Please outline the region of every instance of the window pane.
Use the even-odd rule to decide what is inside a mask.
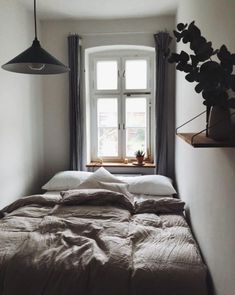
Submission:
[[[98,127],[117,127],[117,123],[118,119],[117,114],[117,98],[100,98],[97,103],[98,121]]]
[[[98,127],[98,157],[117,157],[118,155],[118,132],[117,128],[107,128],[109,127],[104,128],[100,127],[99,129]]]
[[[117,90],[118,86],[118,76],[117,74],[118,70],[118,66],[117,61],[98,61],[96,65],[97,75],[96,80],[97,78],[97,90]]]
[[[126,126],[129,127],[146,127],[146,98],[127,98],[126,101]]]
[[[135,157],[135,152],[140,149],[146,152],[146,128],[132,128],[128,127],[127,129],[126,127],[126,156],[131,157]]]
[[[117,112],[118,108],[118,103],[117,98],[105,98],[107,99],[100,98],[97,102],[98,134],[98,157],[118,157],[118,116]]]
[[[147,60],[127,60],[125,63],[125,81],[126,89],[147,89]]]
[[[136,151],[140,149],[145,151],[146,153],[146,134],[147,130],[146,126],[147,122],[147,102],[146,98],[127,98],[126,101],[126,155],[130,157],[134,157],[135,150]]]

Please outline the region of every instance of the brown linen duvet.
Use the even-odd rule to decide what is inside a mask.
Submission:
[[[1,211],[5,215],[0,221],[0,295],[9,295],[117,295],[206,295],[206,268],[202,261],[199,251],[188,226],[182,214],[184,203],[177,199],[167,198],[146,201],[133,205],[132,201],[123,194],[102,190],[81,190],[62,193],[62,197],[58,195],[38,195],[22,198]]]

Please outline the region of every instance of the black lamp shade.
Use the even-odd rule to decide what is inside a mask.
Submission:
[[[3,69],[9,71],[18,73],[33,74],[41,75],[58,74],[68,72],[69,68],[63,64],[51,55],[45,50],[41,47],[39,42],[36,37],[31,47],[27,49],[23,52],[2,66]]]

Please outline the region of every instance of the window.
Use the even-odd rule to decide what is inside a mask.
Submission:
[[[89,92],[90,100],[91,154],[91,160],[94,161],[101,158],[104,160],[122,160],[125,158],[134,158],[134,154],[136,150],[140,149],[144,150],[147,156],[151,157],[152,141],[151,127],[153,118],[152,113],[153,109],[152,102],[154,74],[153,71],[154,53],[149,51],[120,50],[119,53],[111,50],[106,52],[92,53],[89,59]]]

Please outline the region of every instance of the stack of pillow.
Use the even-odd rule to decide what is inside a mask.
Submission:
[[[172,197],[176,192],[172,184],[171,179],[161,175],[150,175],[127,177],[117,177],[108,172],[105,168],[101,167],[101,168],[94,172],[76,171],[67,171],[59,172],[41,188],[48,191],[61,191],[77,189],[104,189],[122,193],[126,195],[130,193],[140,195]]]

